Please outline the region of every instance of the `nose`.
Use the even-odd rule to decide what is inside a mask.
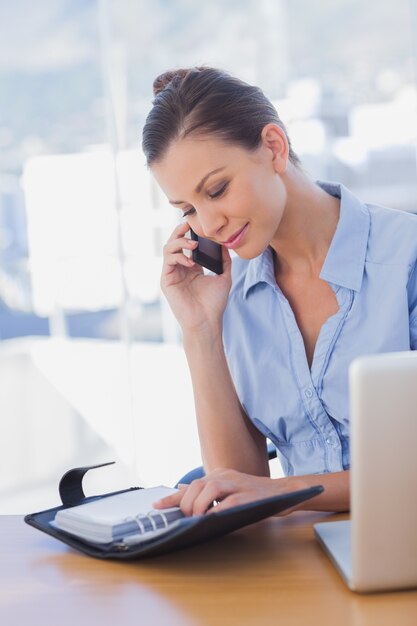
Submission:
[[[201,228],[203,232],[203,236],[214,239],[218,238],[220,234],[227,222],[226,217],[219,212],[210,208],[205,210],[197,210],[198,218]]]

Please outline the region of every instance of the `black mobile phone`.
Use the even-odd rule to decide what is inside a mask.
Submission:
[[[190,227],[191,238],[196,241],[198,241],[198,247],[192,251],[192,258],[195,262],[213,272],[217,274],[223,274],[223,268],[222,249],[221,245],[206,238],[198,236]]]

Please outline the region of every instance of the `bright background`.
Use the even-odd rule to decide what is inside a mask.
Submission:
[[[58,503],[56,485],[62,473],[73,466],[116,460],[117,464],[86,479],[86,492],[134,485],[172,484],[188,469],[200,463],[190,382],[177,327],[158,289],[162,244],[179,217],[157,190],[146,169],[140,147],[141,128],[151,103],[153,77],[168,68],[204,64],[220,67],[262,87],[276,105],[306,170],[315,178],[342,181],[363,199],[408,211],[417,211],[417,3],[413,0],[259,0],[116,0],[13,0],[0,0],[0,512],[26,512]]]

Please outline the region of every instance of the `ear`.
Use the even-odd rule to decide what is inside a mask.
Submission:
[[[284,174],[287,168],[289,152],[289,147],[288,140],[285,133],[281,127],[273,123],[269,123],[263,129],[261,135],[263,145],[269,150],[272,157],[272,162],[274,169],[277,174]]]

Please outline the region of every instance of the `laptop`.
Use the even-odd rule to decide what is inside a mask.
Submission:
[[[315,524],[314,530],[321,544],[350,588],[359,592],[369,592],[417,587],[417,352],[410,351],[361,357],[352,363],[349,370],[351,425],[351,520]]]

